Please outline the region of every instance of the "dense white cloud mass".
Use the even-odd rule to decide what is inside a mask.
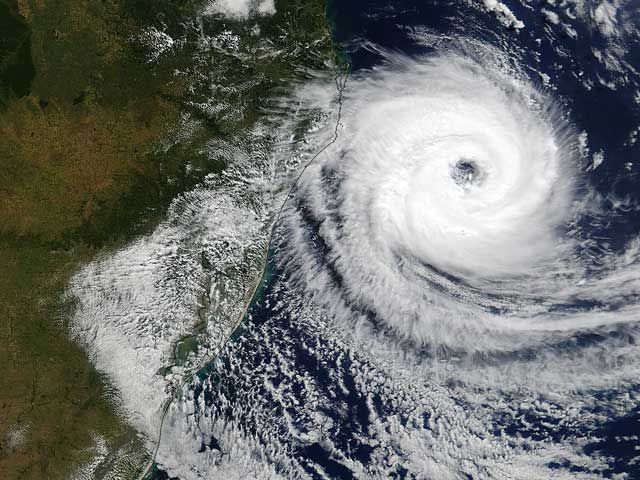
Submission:
[[[526,26],[522,21],[518,19],[507,5],[497,0],[483,0],[483,4],[487,10],[494,13],[496,17],[504,26],[518,30],[523,28]]]
[[[320,223],[319,233],[329,252],[327,261],[338,276],[351,302],[364,305],[400,335],[419,344],[438,345],[465,352],[506,351],[554,341],[581,330],[635,322],[640,314],[638,303],[623,301],[639,293],[637,244],[631,244],[623,256],[604,253],[596,262],[589,247],[596,243],[581,229],[579,219],[588,212],[597,216],[597,202],[580,180],[577,161],[577,138],[552,105],[529,84],[466,60],[448,56],[420,62],[395,57],[389,66],[353,82],[345,103],[343,134],[339,143],[306,178],[301,195]],[[326,287],[316,275],[306,242],[291,243],[297,275],[319,295],[331,298],[333,286]],[[290,218],[292,225],[301,222],[295,209]]]
[[[616,16],[616,11],[618,6],[617,2],[611,3],[607,1],[603,1],[594,9],[593,17],[604,35],[609,36],[618,34],[617,30],[618,26]]]
[[[274,0],[214,0],[206,7],[205,14],[220,14],[230,18],[241,19],[245,19],[253,14],[262,15],[272,15],[276,13]]]

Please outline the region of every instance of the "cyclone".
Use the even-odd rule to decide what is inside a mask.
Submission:
[[[615,175],[598,188],[593,179],[606,177],[606,169],[592,176],[593,162],[584,153],[584,135],[574,123],[576,104],[551,89],[540,88],[517,57],[473,38],[446,42],[441,36],[411,31],[420,45],[439,47],[411,57],[363,41],[352,47],[363,57],[372,54],[378,61],[350,72],[348,79],[319,77],[299,90],[312,111],[328,112],[308,128],[303,144],[315,152],[295,158],[302,166],[278,216],[271,239],[268,279],[239,331],[185,396],[186,422],[182,429],[196,433],[198,458],[188,478],[341,479],[435,478],[448,479],[617,478],[635,478],[637,449],[640,342],[640,240],[632,225],[622,228],[640,208],[632,196],[615,197]]]
[[[523,54],[474,38],[450,38],[422,29],[410,29],[409,40],[425,48],[399,53],[368,41],[353,40],[353,60],[368,59],[345,77],[319,74],[299,88],[291,105],[301,105],[304,133],[280,144],[281,153],[293,167],[288,188],[273,187],[284,201],[274,221],[264,279],[242,323],[212,362],[183,389],[179,402],[167,412],[163,436],[180,440],[159,449],[160,467],[181,478],[346,479],[432,478],[437,479],[632,478],[637,466],[640,379],[640,241],[635,220],[640,205],[631,190],[633,167],[616,169],[627,158],[615,159],[613,148],[602,152],[585,137],[599,132],[582,121],[571,89],[540,85]]]
[[[615,251],[595,233],[603,223],[600,196],[588,185],[577,150],[577,135],[560,103],[520,74],[452,53],[413,59],[386,52],[386,64],[353,78],[345,98],[340,142],[324,153],[304,178],[284,221],[281,262],[290,269],[292,280],[330,309],[342,321],[393,337],[427,356],[472,358],[474,365],[501,359],[545,356],[545,369],[551,368],[547,356],[571,357],[572,369],[592,371],[603,352],[611,352],[620,336],[635,339],[640,312],[634,299],[638,292],[638,239],[632,239]],[[599,339],[579,352],[560,352],[567,343],[589,334]],[[625,363],[634,364],[638,353],[626,352]]]
[[[296,90],[291,106],[303,120],[276,150],[293,167],[287,188],[272,186],[285,200],[274,219],[264,280],[238,330],[168,412],[163,436],[180,440],[159,452],[160,465],[172,476],[193,480],[221,478],[292,479],[592,479],[637,477],[640,418],[640,260],[637,137],[636,76],[629,68],[611,84],[608,69],[623,65],[609,62],[592,69],[587,27],[569,15],[566,4],[523,10],[511,11],[502,3],[384,2],[337,2],[336,33],[350,62],[349,75],[316,73]],[[625,58],[627,50],[611,49],[600,59]],[[495,17],[511,29],[496,30]],[[557,32],[575,32],[569,42]],[[551,27],[540,19],[558,20]]]

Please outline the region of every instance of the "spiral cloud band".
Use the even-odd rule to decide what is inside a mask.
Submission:
[[[300,189],[296,207],[289,209],[287,220],[288,235],[286,263],[294,266],[292,276],[329,304],[334,304],[336,288],[351,311],[366,311],[382,326],[418,346],[441,347],[453,352],[508,352],[569,338],[578,331],[602,328],[632,328],[638,314],[636,302],[624,301],[638,293],[637,245],[632,241],[623,252],[613,252],[597,244],[584,224],[587,216],[592,225],[598,221],[598,198],[582,180],[573,131],[554,104],[527,81],[454,55],[416,61],[389,55],[389,64],[352,81],[344,103],[341,138],[308,173]],[[318,275],[322,263],[330,274]],[[321,257],[317,251],[317,244],[324,246]]]

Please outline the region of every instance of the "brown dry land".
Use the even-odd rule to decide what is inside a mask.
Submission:
[[[183,171],[186,157],[194,155],[186,145],[158,155],[156,145],[179,121],[179,100],[187,86],[171,78],[172,65],[150,67],[129,37],[140,30],[133,5],[145,12],[152,5],[121,0],[0,0],[0,221],[0,477],[8,479],[67,479],[71,467],[91,459],[95,433],[116,445],[136,442],[114,410],[115,394],[90,363],[84,351],[68,338],[65,320],[71,305],[62,301],[64,288],[74,269],[101,249],[145,230],[167,202],[188,181]]]

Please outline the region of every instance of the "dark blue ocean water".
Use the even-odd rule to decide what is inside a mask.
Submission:
[[[283,445],[310,478],[352,479],[356,474],[335,452],[339,452],[363,465],[381,461],[397,462],[388,469],[390,478],[420,478],[404,465],[402,446],[384,444],[385,438],[369,438],[372,418],[396,417],[401,424],[428,430],[428,415],[417,423],[401,400],[412,401],[401,392],[391,395],[374,384],[365,388],[353,371],[376,369],[355,351],[350,351],[334,339],[323,336],[321,327],[291,312],[298,311],[277,301],[289,299],[283,292],[284,273],[274,266],[272,279],[260,301],[256,302],[238,337],[209,369],[207,384],[195,387],[194,398],[204,400],[209,414],[241,428],[246,434],[263,442],[265,452],[272,443]],[[540,11],[547,2],[532,2],[527,9],[514,3],[508,4],[527,27],[520,31],[508,30],[493,15],[468,6],[463,2],[417,0],[353,0],[346,2],[332,2],[329,9],[335,39],[343,45],[354,73],[381,64],[383,56],[364,46],[366,42],[410,56],[430,55],[435,50],[417,44],[407,33],[416,26],[447,37],[467,36],[503,49],[519,50],[533,82],[541,84],[539,71],[549,75],[555,89],[549,93],[565,106],[577,131],[587,131],[590,151],[604,150],[606,161],[595,170],[586,172],[590,183],[603,195],[627,199],[630,204],[640,203],[640,143],[629,145],[629,133],[640,124],[640,109],[633,99],[638,86],[632,81],[613,90],[599,83],[599,79],[609,82],[613,74],[594,58],[593,48],[606,49],[607,41],[591,22],[573,22],[577,40],[548,25]],[[607,466],[598,473],[605,479],[624,472],[628,479],[640,478],[637,446],[640,433],[640,405],[634,411],[591,425],[560,425],[555,417],[546,417],[539,412],[524,410],[507,416],[497,412],[488,429],[496,435],[554,442],[570,437],[585,437],[582,454],[608,457]],[[593,226],[615,252],[640,233],[640,210],[618,211],[611,204],[611,221]],[[203,432],[202,450],[218,451],[223,459],[226,446],[213,432]],[[549,468],[577,473],[590,473],[584,465],[549,460]],[[605,413],[610,402],[623,391],[593,392]],[[640,69],[640,45],[630,44],[624,60]],[[322,430],[324,438],[307,437],[303,434]],[[286,466],[273,459],[276,470],[286,474]],[[590,91],[580,83],[585,79],[593,80]],[[460,478],[475,478],[461,467]],[[585,338],[583,342],[598,342],[597,338]],[[331,420],[321,425],[318,418]],[[579,81],[574,73],[583,71]],[[627,387],[638,392],[637,385]]]

